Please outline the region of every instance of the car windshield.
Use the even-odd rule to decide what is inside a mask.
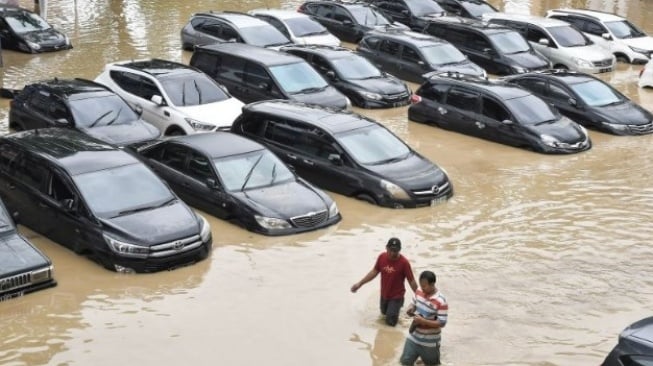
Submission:
[[[500,53],[505,54],[514,54],[518,53],[527,52],[530,50],[530,46],[523,36],[517,32],[510,31],[490,35],[489,37]]]
[[[69,100],[71,112],[77,127],[89,128],[94,127],[129,124],[139,119],[139,117],[122,98],[114,94],[106,94],[101,96],[96,96],[80,99]]]
[[[633,24],[626,20],[620,21],[604,22],[607,27],[613,34],[617,38],[623,39],[630,38],[638,38],[647,36]]]
[[[334,67],[338,72],[342,79],[348,80],[357,79],[367,79],[381,77],[382,73],[369,61],[365,58],[357,55],[350,55],[352,56],[339,58],[332,61]]]
[[[571,26],[566,25],[564,26],[558,26],[546,28],[559,45],[563,47],[575,47],[584,46],[592,44],[591,41],[580,32]]]
[[[465,55],[452,45],[447,43],[430,46],[421,47],[420,49],[425,59],[429,64],[442,66],[443,65],[461,63],[467,59]]]
[[[14,227],[13,222],[9,215],[4,206],[0,202],[0,232],[14,231]]]
[[[177,75],[159,79],[171,103],[176,106],[191,106],[207,104],[221,101],[229,99],[229,95],[204,73],[197,72],[197,73]]]
[[[274,154],[267,150],[259,150],[253,152],[214,160],[215,167],[227,191],[242,191],[284,183],[295,179],[294,175],[280,159]]]
[[[290,43],[290,40],[277,29],[271,25],[267,24],[265,25],[246,27],[240,28],[240,32],[243,39],[249,44],[256,46],[263,47],[278,46]]]
[[[19,34],[24,33],[44,30],[46,29],[50,29],[51,27],[46,21],[39,16],[33,13],[27,12],[19,12],[15,13],[11,13],[7,14],[4,18],[8,25],[14,32]]]
[[[351,13],[355,19],[358,24],[369,26],[382,26],[391,24],[391,22],[380,13],[367,6],[352,6],[347,8]]]
[[[151,209],[173,201],[175,197],[164,183],[150,170],[141,163],[137,163],[76,175],[73,179],[90,208],[97,216],[109,218],[127,214],[133,212]]]
[[[603,106],[623,103],[623,98],[612,88],[604,83],[596,80],[591,80],[586,82],[570,85],[571,89],[581,98],[583,102],[590,106]]]
[[[293,94],[299,93],[316,92],[324,89],[329,85],[307,62],[298,62],[296,63],[270,67],[270,71],[282,89],[288,93]]]
[[[526,96],[509,99],[504,102],[512,114],[517,120],[513,122],[525,125],[533,125],[545,122],[551,122],[559,119],[559,114],[548,104],[541,99],[531,94]]]
[[[376,125],[350,131],[336,136],[341,145],[345,148],[356,161],[364,165],[375,165],[406,159],[410,154],[410,149],[399,139],[383,127]]]
[[[330,32],[320,24],[314,21],[308,17],[295,17],[293,18],[285,19],[285,23],[295,36],[300,37],[304,37],[316,35],[328,34]]]
[[[468,13],[474,17],[481,17],[481,15],[488,13],[493,13],[498,11],[490,5],[483,2],[465,1],[461,3],[463,7],[467,10]]]
[[[418,16],[424,16],[432,14],[441,14],[445,12],[435,1],[429,0],[406,0],[405,2],[408,7],[413,15]]]

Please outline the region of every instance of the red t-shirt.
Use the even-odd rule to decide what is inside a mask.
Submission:
[[[407,259],[400,254],[398,259],[393,260],[389,258],[387,252],[383,252],[378,257],[374,268],[381,273],[381,298],[386,299],[396,299],[403,298],[405,293],[405,288],[404,283],[407,278],[411,282],[414,278],[411,267]]]

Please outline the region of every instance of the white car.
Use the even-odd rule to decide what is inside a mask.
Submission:
[[[639,76],[638,85],[640,87],[652,87],[653,89],[653,61],[649,60],[644,67],[640,72]]]
[[[653,52],[653,37],[649,36],[626,19],[613,14],[596,11],[581,9],[555,9],[547,11],[547,17],[563,20],[575,26],[596,43],[605,45],[617,58],[623,59],[630,63],[647,63]]]
[[[295,44],[305,45],[310,44],[315,44],[331,46],[341,46],[340,40],[329,32],[324,26],[304,14],[295,11],[276,9],[256,9],[248,12],[249,14],[268,22],[282,33]]]
[[[147,59],[132,61],[123,61],[107,64],[102,72],[94,81],[104,84],[134,107],[141,107],[143,119],[157,127],[165,135],[181,135],[220,130],[228,130],[235,118],[241,114],[242,102],[229,94],[226,88],[194,67],[170,61],[157,59]]]
[[[598,45],[570,24],[560,20],[529,15],[498,13],[487,13],[482,15],[483,19],[491,24],[498,24],[512,28],[520,32],[538,52],[542,54],[550,60],[554,68],[560,68],[589,73],[596,73],[609,72],[615,69],[616,58],[609,50]]]

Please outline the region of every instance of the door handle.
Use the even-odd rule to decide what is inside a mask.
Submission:
[[[16,187],[13,183],[9,183],[8,186],[8,188],[12,190],[16,188]]]
[[[170,113],[166,110],[162,113],[165,115],[163,116],[170,117]]]
[[[442,107],[438,107],[437,109],[438,111],[441,115],[445,115],[447,112],[447,110],[446,109]]]
[[[293,154],[286,154],[286,155],[289,159],[296,160],[297,158],[297,156]]]
[[[314,162],[310,160],[304,159],[303,158],[303,162],[308,165],[311,166],[315,165],[314,164]]]

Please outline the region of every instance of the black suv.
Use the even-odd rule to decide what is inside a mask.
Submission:
[[[312,0],[301,4],[297,10],[310,16],[320,23],[334,35],[343,41],[355,43],[359,42],[365,33],[375,29],[398,28],[407,28],[406,25],[393,23],[371,5],[363,2],[348,2],[328,0]]]
[[[184,203],[142,162],[133,155],[75,130],[55,128],[24,131],[0,137],[0,194],[10,212],[19,214],[22,224],[80,254],[86,254],[107,268],[122,272],[153,272],[195,262],[208,256],[212,241],[210,226],[204,218],[196,214]]]
[[[505,80],[527,89],[547,102],[555,106],[562,114],[586,127],[617,135],[639,135],[653,133],[653,114],[630,100],[630,99],[602,80],[588,74],[564,70],[548,70],[540,72],[518,75],[506,78]]]
[[[481,16],[486,13],[498,12],[498,10],[484,0],[434,0],[449,14],[455,15],[467,18],[481,19]]]
[[[410,100],[411,91],[403,81],[389,74],[382,72],[365,58],[347,48],[313,45],[286,46],[280,50],[303,58],[329,81],[335,87],[349,98],[355,106],[366,108],[386,108],[407,105]]]
[[[57,127],[65,127],[78,129],[108,143],[123,146],[151,141],[159,137],[160,133],[157,128],[141,119],[138,113],[133,110],[123,99],[103,85],[88,80],[78,79],[55,79],[43,81],[25,86],[23,90],[15,95],[10,105],[9,126],[18,131],[38,128]]]
[[[448,41],[466,55],[475,63],[482,67],[489,73],[497,75],[503,75],[528,72],[533,70],[546,69],[550,67],[550,62],[543,56],[534,50],[528,42],[520,33],[510,28],[493,25],[474,20],[456,17],[444,17],[438,20],[433,20],[424,28],[423,32]]]
[[[409,107],[408,112],[409,119],[417,122],[434,124],[442,128],[513,146],[522,147],[545,153],[573,153],[587,150],[592,146],[586,131],[583,127],[565,117],[560,116],[556,110],[541,99],[520,87],[500,81],[492,81],[452,74],[450,75],[434,75],[418,89],[413,98],[414,104]]]
[[[56,282],[53,278],[53,267],[51,261],[18,232],[12,218],[6,210],[4,203],[0,200],[0,302],[32,292],[54,286]]]
[[[430,19],[436,18],[445,15],[445,11],[433,0],[370,0],[388,19],[406,25],[416,31],[421,31]]]
[[[380,69],[396,76],[402,79],[421,84],[424,80],[423,75],[434,71],[443,72],[449,71],[481,77],[486,77],[486,71],[472,62],[462,53],[447,41],[424,34],[407,31],[387,30],[389,31],[377,31],[369,32],[358,45],[357,50],[361,55],[367,58]]]
[[[305,179],[325,189],[386,207],[402,208],[433,205],[444,201],[453,195],[453,187],[444,171],[412,149],[379,123],[365,117],[348,112],[335,112],[329,109],[284,101],[265,101],[244,106],[242,115],[232,124],[232,131],[262,143],[275,153]]]
[[[189,63],[204,72],[228,89],[232,94],[245,103],[271,99],[288,99],[340,109],[350,108],[350,101],[327,81],[304,60],[299,57],[276,51],[239,43],[224,43],[197,47]]]
[[[36,53],[71,49],[72,45],[68,37],[54,28],[38,15],[26,9],[0,3],[0,40],[1,48],[6,49],[11,49],[29,53]]]
[[[647,317],[635,322],[624,329],[620,334],[618,339],[618,343],[611,351],[600,366],[648,366],[653,365],[653,317]]]

